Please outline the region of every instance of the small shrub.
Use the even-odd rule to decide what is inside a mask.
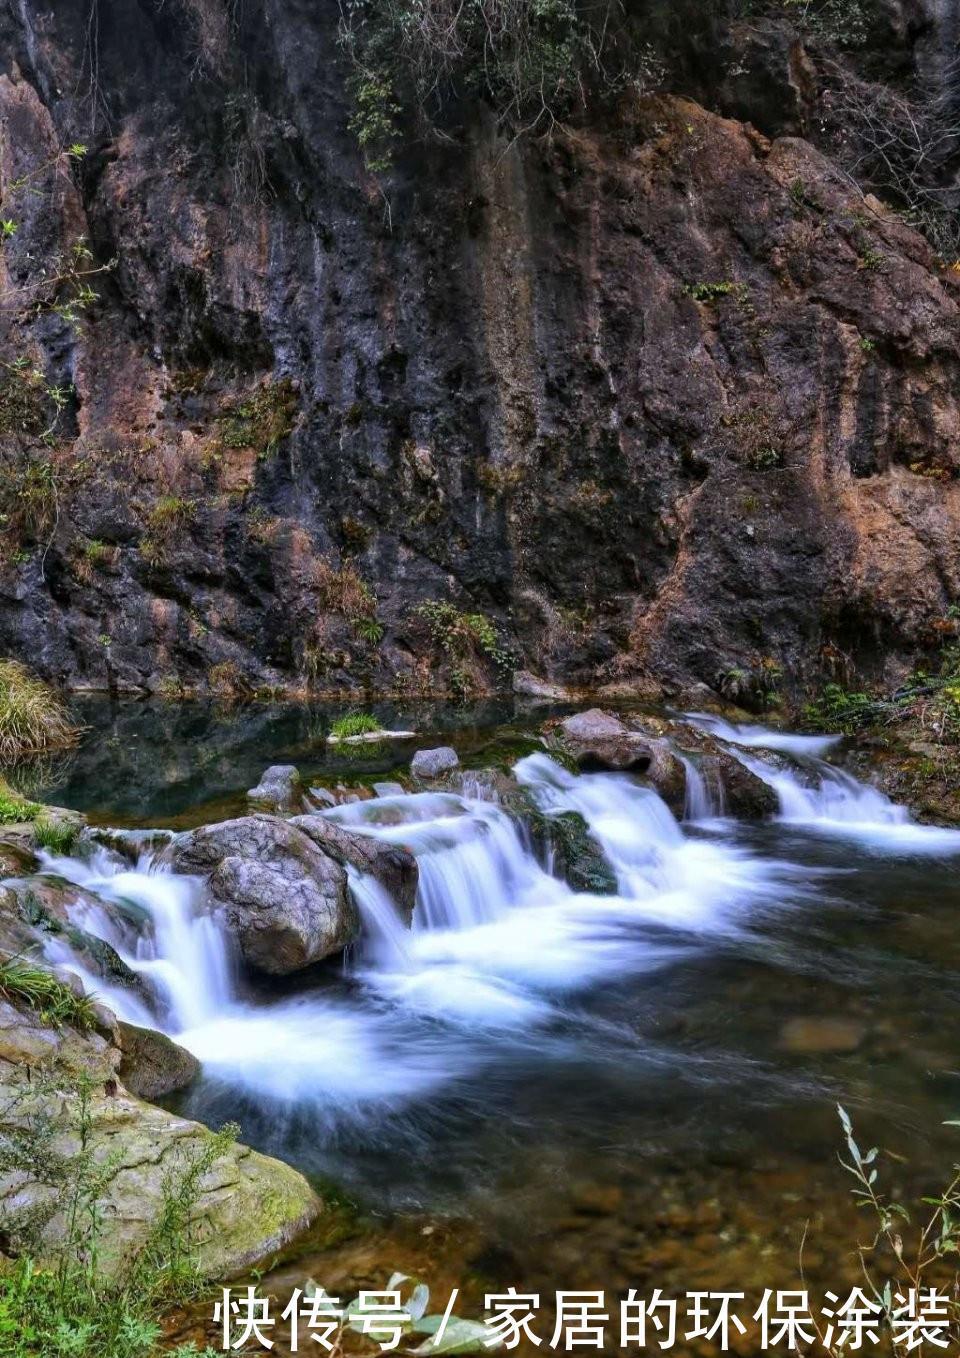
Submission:
[[[49,685],[30,673],[25,666],[14,660],[0,660],[0,760],[11,761],[22,756],[71,745],[78,739],[78,729],[71,721],[66,709]]]
[[[515,658],[511,649],[502,639],[494,626],[484,614],[462,612],[449,602],[432,600],[417,606],[413,611],[414,617],[426,625],[434,646],[441,651],[450,665],[451,680],[455,691],[464,697],[476,687],[473,671],[478,661],[491,661],[501,680],[507,679],[512,670]]]
[[[384,729],[378,720],[369,714],[360,712],[349,713],[333,722],[330,729],[331,736],[338,740],[343,740],[362,735],[379,733]]]
[[[737,300],[742,301],[747,297],[749,290],[745,284],[726,280],[715,282],[700,282],[684,286],[683,291],[697,302],[706,303],[713,303],[726,296],[732,296]]]

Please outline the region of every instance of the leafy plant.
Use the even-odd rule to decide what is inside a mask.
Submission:
[[[683,291],[696,301],[703,303],[711,303],[730,295],[742,301],[748,294],[748,287],[744,284],[726,280],[715,282],[700,282],[684,286]]]
[[[925,1337],[938,1336],[932,1342],[938,1350],[953,1346],[960,1337],[960,1306],[955,1258],[960,1252],[960,1166],[955,1166],[951,1179],[940,1193],[920,1199],[927,1211],[915,1223],[909,1209],[880,1186],[881,1152],[877,1146],[863,1151],[854,1137],[851,1119],[843,1106],[837,1105],[848,1157],[839,1161],[856,1184],[851,1191],[858,1206],[869,1214],[876,1226],[872,1238],[857,1245],[861,1273],[880,1329],[890,1342],[891,1353],[919,1348],[917,1312],[932,1292],[936,1296],[938,1317],[924,1322]],[[836,1340],[814,1314],[808,1318],[823,1349],[834,1358],[841,1358],[848,1350],[845,1333]],[[949,1287],[942,1286],[948,1270],[953,1275]],[[917,1342],[906,1342],[912,1331]],[[947,1122],[947,1126],[960,1126],[960,1122]]]
[[[485,659],[493,664],[500,680],[507,680],[512,670],[515,658],[510,646],[503,641],[493,623],[483,614],[461,612],[451,602],[432,600],[418,605],[413,611],[415,617],[426,625],[434,646],[439,649],[450,663],[451,678],[456,692],[464,696],[476,686],[472,671],[478,659]]]
[[[22,756],[71,745],[76,742],[79,734],[66,709],[49,685],[42,681],[16,660],[0,659],[0,759],[10,761]]]

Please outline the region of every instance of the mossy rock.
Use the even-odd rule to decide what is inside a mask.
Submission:
[[[616,876],[599,843],[592,834],[584,817],[579,812],[569,811],[547,816],[538,806],[528,791],[521,788],[511,793],[504,803],[505,807],[526,829],[541,860],[549,863],[555,873],[575,891],[598,895],[616,895],[619,889]]]

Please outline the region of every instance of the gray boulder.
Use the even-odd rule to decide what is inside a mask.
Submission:
[[[96,1202],[104,1225],[97,1264],[103,1278],[121,1273],[131,1257],[148,1243],[166,1208],[171,1187],[186,1183],[194,1166],[201,1169],[190,1225],[200,1273],[211,1276],[232,1276],[269,1257],[306,1229],[321,1209],[321,1203],[302,1175],[288,1166],[238,1143],[218,1144],[209,1129],[140,1100],[125,1088],[118,1073],[124,1058],[120,1049],[99,1033],[45,1026],[32,1011],[19,1010],[0,998],[0,1147],[28,1143],[40,1127],[42,1153],[50,1155],[49,1129],[54,1130],[53,1153],[72,1155],[77,1152],[80,1113],[79,1077],[89,1086],[84,1115],[87,1149],[95,1164],[110,1163],[111,1171],[101,1183]],[[64,1205],[38,1163],[36,1175],[28,1163],[0,1166],[0,1229],[17,1244],[23,1229],[42,1232],[41,1254],[55,1257],[66,1227]]]
[[[410,769],[413,777],[420,781],[430,781],[458,767],[459,761],[456,751],[451,747],[447,746],[426,750],[418,750],[411,761]]]
[[[320,848],[315,840],[296,824],[263,813],[207,826],[180,836],[171,847],[170,860],[176,871],[208,875],[210,893],[222,905],[227,922],[248,965],[268,974],[282,975],[297,971],[343,949],[359,935],[359,915],[347,887],[345,868]]]
[[[415,857],[401,846],[388,844],[369,835],[353,834],[322,814],[314,813],[293,818],[290,824],[302,830],[325,853],[344,867],[351,866],[359,871],[372,876],[385,888],[408,924],[412,918],[418,883],[418,869]]]
[[[302,809],[303,799],[303,785],[297,768],[292,765],[277,765],[266,768],[258,785],[248,790],[247,797],[250,802],[259,809],[278,814],[288,814]]]

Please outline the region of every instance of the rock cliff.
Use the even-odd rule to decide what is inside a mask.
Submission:
[[[336,0],[168,0],[23,0],[0,3],[0,164],[4,212],[18,227],[3,245],[0,428],[6,544],[0,577],[0,646],[68,685],[154,691],[278,686],[412,691],[497,684],[513,666],[576,685],[682,686],[696,680],[746,696],[849,668],[894,674],[937,640],[960,573],[958,273],[883,200],[862,192],[836,160],[828,60],[779,21],[733,22],[705,34],[658,93],[623,97],[542,136],[508,140],[481,107],[466,111],[453,137],[407,137],[386,174],[368,172],[356,144]],[[887,5],[881,46],[891,82],[919,66],[951,101],[949,14]],[[54,258],[68,278],[116,261],[88,282],[99,297],[82,307],[29,305],[37,261]]]

